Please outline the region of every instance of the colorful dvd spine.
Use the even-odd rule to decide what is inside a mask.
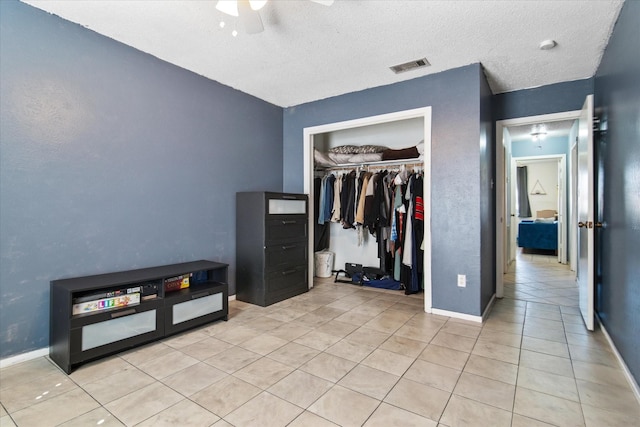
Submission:
[[[186,274],[174,277],[165,280],[164,285],[164,291],[166,292],[179,291],[177,290],[188,288],[190,284],[190,278],[191,274]]]
[[[91,313],[114,308],[119,308],[139,304],[140,302],[140,293],[131,293],[133,294],[122,295],[108,298],[104,298],[96,300],[74,304],[72,310],[72,315]]]

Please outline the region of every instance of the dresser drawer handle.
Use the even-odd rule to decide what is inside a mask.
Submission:
[[[282,274],[284,276],[292,274],[293,274],[298,270],[289,270],[287,271],[283,271]]]
[[[283,245],[282,248],[282,250],[287,250],[292,249],[297,247],[297,245]]]
[[[296,224],[296,221],[294,220],[283,220],[281,221],[282,225],[285,225]]]
[[[191,295],[191,299],[193,300],[208,296],[209,294],[208,290],[203,292],[197,293]]]
[[[113,319],[126,316],[131,315],[136,313],[136,310],[132,308],[127,310],[111,314],[111,318]]]

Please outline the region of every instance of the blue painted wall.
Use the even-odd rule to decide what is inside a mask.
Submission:
[[[493,97],[493,108],[494,120],[501,120],[577,110],[581,109],[587,95],[593,93],[593,78],[560,83],[534,88],[517,91],[498,94]]]
[[[0,0],[0,133],[0,358],[48,347],[49,280],[193,260],[205,258],[231,264],[230,281],[235,278],[235,193],[240,190],[282,190],[282,109],[167,63],[22,3]]]
[[[602,119],[601,128],[607,130],[604,138],[595,148],[602,167],[599,185],[600,189],[599,202],[603,220],[607,222],[607,228],[599,232],[601,261],[598,281],[597,310],[608,332],[636,380],[640,381],[640,238],[640,55],[640,33],[638,25],[640,21],[640,1],[626,1],[623,7],[597,72],[595,80],[596,110]]]
[[[474,315],[482,314],[481,280],[489,274],[481,275],[481,199],[489,197],[485,178],[481,182],[481,93],[487,93],[481,87],[482,69],[479,63],[390,85],[334,97],[284,109],[284,191],[303,191],[303,128],[427,106],[432,106],[432,201],[432,259],[433,307]],[[457,273],[467,274],[467,288],[457,288]],[[490,166],[483,176],[493,173]]]
[[[520,140],[512,141],[512,157],[526,157],[563,154],[567,155],[567,161],[569,161],[568,154],[568,138],[565,136],[560,137],[556,136],[557,137],[547,137],[541,142],[542,148],[538,148],[538,143],[530,140]]]

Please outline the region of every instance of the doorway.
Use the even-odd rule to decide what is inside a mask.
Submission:
[[[557,263],[567,264],[568,254],[568,220],[566,212],[569,208],[567,186],[568,177],[566,163],[567,154],[530,156],[516,156],[514,152],[511,161],[510,173],[507,179],[510,183],[507,198],[510,202],[508,221],[512,224],[507,229],[509,234],[506,252],[508,266],[516,261],[516,253],[518,249],[518,238],[519,224],[522,220],[527,221],[537,221],[542,212],[546,215],[545,220],[555,219],[557,245],[556,249]],[[523,195],[528,201],[529,209],[526,215],[518,205],[518,191],[522,191],[517,184],[517,168],[524,168],[528,177],[527,188]],[[555,216],[550,215],[555,211]]]
[[[580,116],[580,111],[571,111],[566,112],[496,121],[496,139],[497,143],[496,158],[496,180],[499,184],[497,189],[496,204],[496,298],[504,298],[504,274],[508,273],[510,265],[509,261],[518,258],[511,255],[513,246],[509,236],[513,236],[515,223],[512,210],[511,195],[511,189],[514,179],[511,172],[514,146],[513,142],[515,134],[523,132],[526,128],[530,135],[537,132],[533,130],[534,125],[545,124],[551,128],[561,123],[571,126],[572,130],[577,129],[577,120]],[[574,136],[571,132],[566,139],[566,146],[564,152],[566,165],[565,169],[568,182],[563,187],[567,195],[568,202],[564,206],[565,214],[563,218],[567,257],[571,257],[571,249],[574,244],[572,234],[565,231],[575,228],[573,207],[576,195],[572,190],[573,171],[576,167],[570,154],[574,144],[573,140]],[[531,155],[535,154],[539,145],[545,142],[533,141],[528,148]]]
[[[423,190],[424,212],[424,257],[423,261],[424,281],[424,312],[432,313],[431,253],[431,178],[430,174],[431,156],[431,107],[425,107],[386,114],[304,128],[303,147],[304,169],[304,193],[309,196],[309,212],[314,212],[315,208],[314,203],[315,199],[313,182],[314,176],[314,154],[315,138],[327,133],[367,127],[404,120],[418,118],[423,120],[423,138],[424,148],[423,157],[424,185]],[[309,254],[314,254],[314,217],[310,214],[308,227],[309,233]],[[309,255],[309,282],[311,288],[313,283],[314,257]]]

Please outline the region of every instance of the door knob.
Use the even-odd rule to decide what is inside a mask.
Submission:
[[[605,227],[604,223],[600,222],[596,222],[595,225],[596,228],[603,228]]]

